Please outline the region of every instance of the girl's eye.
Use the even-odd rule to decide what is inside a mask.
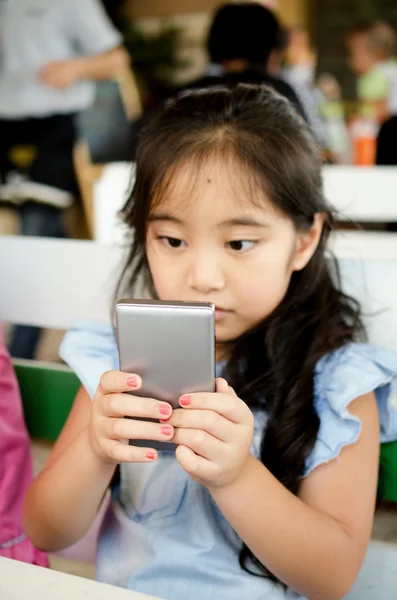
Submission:
[[[243,252],[248,250],[252,248],[256,243],[255,241],[249,240],[236,240],[234,241],[228,242],[227,245],[230,249],[236,252]]]
[[[180,248],[184,246],[184,241],[177,238],[165,236],[160,236],[159,238],[165,246],[176,249]]]

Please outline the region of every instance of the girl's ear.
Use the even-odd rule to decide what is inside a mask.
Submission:
[[[326,214],[324,213],[315,213],[313,223],[309,230],[299,232],[297,237],[295,253],[292,262],[292,270],[297,271],[301,270],[307,265],[314,253],[318,245],[322,231]]]

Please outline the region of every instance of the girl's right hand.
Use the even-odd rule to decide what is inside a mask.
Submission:
[[[139,390],[142,384],[141,378],[137,375],[114,371],[110,371],[103,374],[93,400],[89,425],[89,439],[94,453],[106,462],[114,463],[125,462],[151,462],[157,458],[157,451],[149,447],[145,448],[127,445],[130,439],[169,441],[174,437],[174,428],[169,425],[147,421],[135,420],[140,418],[160,420],[169,418],[172,413],[172,406],[166,402],[130,395],[135,390]],[[128,420],[124,417],[134,417]]]

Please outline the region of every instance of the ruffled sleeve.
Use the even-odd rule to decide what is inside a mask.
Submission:
[[[93,398],[101,377],[104,372],[111,370],[119,370],[119,365],[118,352],[114,329],[111,325],[97,322],[83,321],[77,321],[65,336],[60,347],[60,356],[69,366],[75,373],[87,391],[91,398]]]
[[[374,390],[379,410],[382,443],[397,440],[397,353],[362,344],[350,344],[323,357],[316,366],[314,381],[314,404],[320,420],[320,426],[316,443],[311,454],[307,460],[304,473],[304,477],[318,466],[336,458],[345,446],[355,443],[360,435],[361,421],[349,412],[349,404],[358,397]]]

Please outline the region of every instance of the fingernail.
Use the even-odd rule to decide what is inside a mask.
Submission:
[[[148,452],[146,455],[147,459],[151,460],[155,460],[157,455],[156,454],[152,452]]]
[[[160,414],[165,416],[170,414],[171,410],[170,406],[168,405],[162,405],[160,408]]]
[[[127,385],[130,387],[136,387],[137,385],[137,377],[135,376],[133,376],[127,379]]]
[[[187,395],[183,395],[180,399],[179,401],[181,406],[189,406],[191,402],[191,396]]]
[[[165,426],[161,428],[161,432],[163,435],[168,437],[172,435],[173,433],[173,428],[170,426]]]

